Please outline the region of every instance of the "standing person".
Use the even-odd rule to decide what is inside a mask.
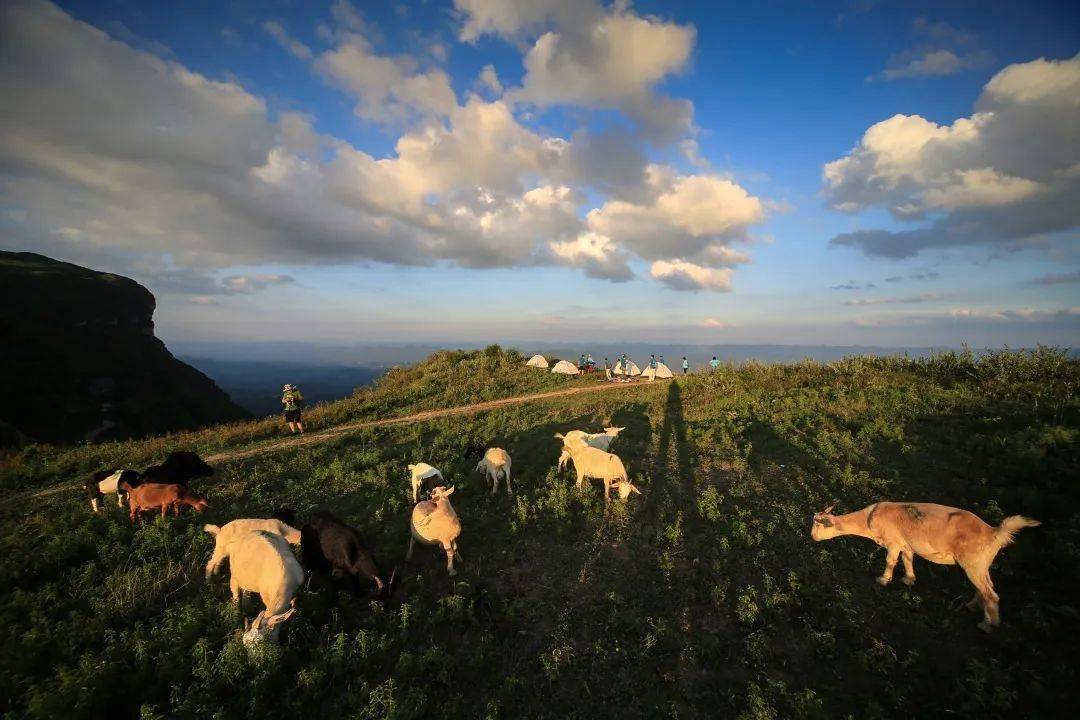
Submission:
[[[657,367],[657,362],[656,355],[654,354],[650,356],[649,366],[648,366],[651,372],[649,373],[650,377],[649,378],[650,382],[655,380]]]
[[[609,381],[613,379],[612,368],[609,360],[606,356],[604,359],[604,364],[605,378]]]
[[[284,417],[289,427],[291,432],[295,434],[298,431],[302,434],[304,430],[302,422],[302,412],[303,398],[298,388],[290,384],[286,384],[283,388],[283,395],[281,401],[284,407]]]
[[[710,359],[710,363],[711,369],[715,371],[718,367],[720,363],[716,356],[713,356],[711,360]]]
[[[585,354],[580,354],[579,360],[578,367],[580,371],[584,371],[586,367],[586,358]]]
[[[682,361],[682,367],[683,373],[685,376],[688,372],[689,364],[686,356],[683,356]]]

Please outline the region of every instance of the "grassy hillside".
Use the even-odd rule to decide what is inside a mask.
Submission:
[[[1076,703],[1075,639],[1080,631],[1080,492],[1077,488],[1080,364],[1048,350],[1032,354],[944,355],[929,361],[856,358],[829,364],[751,365],[623,390],[510,406],[477,415],[360,431],[333,442],[224,464],[207,485],[211,509],[133,530],[119,512],[95,518],[75,491],[0,503],[5,534],[0,544],[0,712],[29,717],[544,717],[802,717],[1067,716]],[[331,508],[362,528],[384,566],[399,565],[399,592],[384,606],[312,583],[282,644],[249,657],[239,643],[225,577],[204,582],[201,572],[213,545],[201,524],[266,513],[287,504],[303,516],[315,508]],[[835,500],[844,512],[882,499],[935,501],[971,509],[991,523],[1018,512],[1044,521],[1000,554],[993,572],[1002,607],[1003,626],[989,637],[975,628],[978,616],[961,608],[971,591],[961,570],[916,560],[917,585],[877,586],[885,553],[867,540],[849,537],[815,545],[809,539],[810,514]],[[568,383],[549,374],[522,372],[517,355],[492,348],[482,353],[442,354],[415,368],[392,373],[374,389],[313,412],[315,424],[449,406]],[[38,447],[9,460],[7,488],[48,486],[105,458],[140,464],[174,446],[240,447],[272,432],[264,422],[188,435],[67,452]],[[405,566],[409,503],[405,465],[421,458],[441,467],[458,488],[453,500],[464,526],[458,582],[451,584],[436,552],[418,548],[415,564]],[[568,476],[556,476],[554,431],[626,425],[615,447],[645,495],[605,508],[598,483],[579,493]],[[504,446],[513,454],[517,496],[490,498],[465,453],[473,443]],[[465,368],[487,367],[487,384]]]

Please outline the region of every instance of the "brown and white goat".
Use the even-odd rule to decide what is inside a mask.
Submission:
[[[820,541],[847,535],[855,535],[868,538],[887,549],[886,567],[877,582],[885,587],[891,580],[897,560],[902,556],[905,572],[904,583],[910,586],[915,582],[913,559],[916,554],[934,563],[961,566],[976,589],[975,595],[966,607],[975,611],[981,605],[984,611],[984,619],[978,627],[987,632],[999,625],[999,598],[994,590],[989,569],[999,551],[1013,541],[1014,534],[1025,527],[1038,526],[1040,522],[1017,515],[1005,518],[999,526],[993,528],[971,512],[933,503],[911,503],[879,502],[858,511],[842,515],[831,515],[832,506],[813,516],[811,538]]]

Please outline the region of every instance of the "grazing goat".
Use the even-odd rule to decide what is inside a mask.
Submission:
[[[642,494],[639,488],[628,481],[620,481],[612,483],[611,487],[616,490],[619,496],[620,500],[627,501],[631,493]]]
[[[421,462],[414,464],[407,465],[411,475],[411,485],[414,503],[419,502],[423,489],[426,496],[428,489],[436,484],[436,481],[445,482],[443,477],[441,471],[426,463]]]
[[[360,596],[360,575],[374,582],[378,593],[382,595],[388,586],[383,580],[381,573],[358,530],[348,525],[331,513],[325,511],[316,513],[311,521],[301,529],[301,563],[309,573],[318,572],[336,577],[349,576],[352,580],[354,594]]]
[[[913,560],[916,554],[934,563],[961,566],[976,589],[975,595],[966,607],[975,611],[981,605],[984,611],[984,620],[977,626],[987,632],[999,625],[999,598],[994,589],[989,573],[990,566],[1001,549],[1012,542],[1014,534],[1025,527],[1039,526],[1040,522],[1017,515],[1005,518],[998,527],[992,527],[971,512],[931,503],[909,503],[879,502],[861,510],[839,516],[831,514],[832,506],[813,516],[811,536],[816,542],[846,535],[856,535],[870,539],[887,549],[886,567],[877,582],[885,587],[891,580],[898,557],[903,557],[905,576],[902,581],[909,586],[915,583]]]
[[[618,488],[622,483],[629,483],[628,475],[622,461],[615,455],[587,445],[576,444],[567,448],[573,462],[577,476],[576,487],[580,488],[586,478],[601,479],[604,483],[604,501],[610,501],[610,489],[613,485]],[[631,490],[625,490],[627,497]],[[620,496],[625,491],[620,490]]]
[[[243,641],[245,645],[250,646],[266,639],[276,642],[280,624],[289,618],[295,610],[294,596],[304,580],[304,572],[285,539],[280,535],[257,530],[246,534],[226,548],[226,555],[230,562],[230,588],[233,602],[237,604],[242,614],[242,596],[244,592],[256,592],[265,606],[244,634]]]
[[[508,495],[513,495],[511,484],[510,472],[511,466],[511,457],[505,450],[498,448],[491,448],[486,450],[484,456],[476,466],[476,471],[484,474],[493,481],[491,495],[495,495],[500,475],[505,478]]]
[[[124,469],[110,469],[96,472],[83,483],[93,511],[97,513],[103,504],[105,494],[117,494],[118,507],[123,507],[124,491],[118,486],[122,481],[132,488],[142,483],[140,475],[137,471]]]
[[[206,567],[206,578],[210,577],[217,571],[221,564],[228,555],[228,547],[249,533],[257,531],[261,531],[282,536],[290,545],[298,545],[301,540],[301,532],[288,524],[277,519],[237,519],[227,523],[220,527],[209,523],[203,527],[204,531],[215,536],[215,545],[213,553]]]
[[[209,504],[206,499],[191,492],[184,486],[172,484],[144,483],[133,487],[129,483],[122,481],[118,487],[128,493],[131,523],[134,524],[138,515],[143,511],[161,508],[161,517],[165,517],[167,510],[172,507],[175,515],[179,515],[180,505],[189,505],[197,512],[204,511]]]
[[[579,430],[568,431],[565,435],[557,432],[553,437],[563,440],[563,448],[559,458],[558,467],[559,472],[563,471],[570,458],[569,447],[575,444],[585,444],[607,452],[612,442],[625,427],[607,427],[603,433],[589,433]]]
[[[455,554],[461,559],[460,553],[457,548],[457,540],[461,532],[461,523],[449,500],[449,496],[454,493],[454,487],[448,488],[440,486],[432,489],[431,500],[418,502],[413,509],[410,522],[411,538],[405,562],[411,561],[416,542],[432,545],[440,545],[446,553],[448,574],[452,576],[457,575],[453,565]]]
[[[142,483],[151,483],[186,485],[194,478],[212,476],[214,472],[213,468],[204,462],[195,452],[187,451],[177,451],[169,454],[161,464],[152,466],[141,472]]]

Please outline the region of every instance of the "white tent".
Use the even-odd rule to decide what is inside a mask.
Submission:
[[[636,376],[641,375],[641,371],[637,365],[633,361],[629,361],[627,369],[623,367],[620,359],[616,364],[614,374]]]
[[[549,364],[547,360],[540,354],[536,354],[530,358],[526,364],[531,367],[548,368]]]
[[[561,360],[555,364],[551,371],[553,373],[575,375],[580,374],[580,372],[576,365],[566,360]]]
[[[666,364],[658,362],[655,371],[651,367],[647,367],[642,373],[642,377],[646,377],[664,379],[672,378],[673,374]]]

